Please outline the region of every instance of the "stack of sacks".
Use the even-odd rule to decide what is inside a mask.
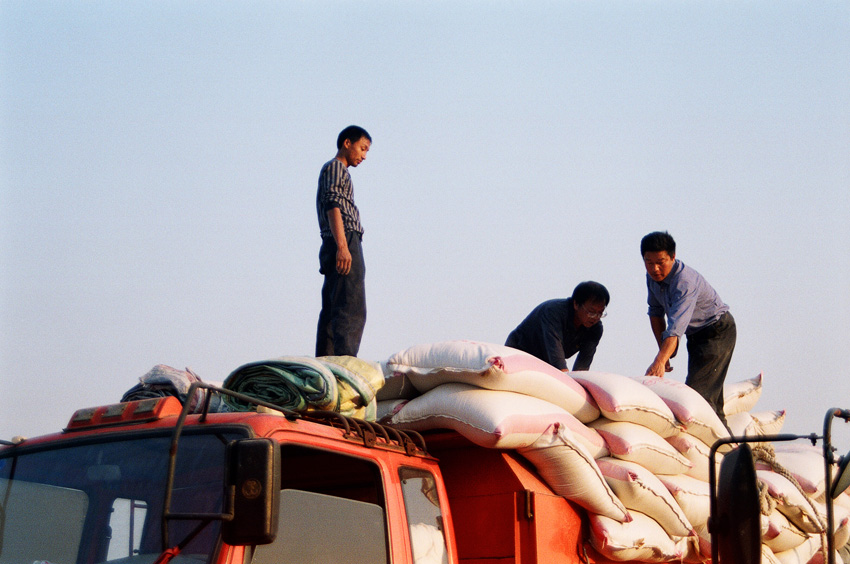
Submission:
[[[224,381],[224,388],[269,402],[283,409],[294,411],[324,410],[337,412],[344,415],[374,421],[377,415],[376,391],[385,383],[380,363],[370,362],[351,356],[301,357],[290,356],[269,360],[249,363],[234,370]],[[234,411],[253,410],[254,406],[226,394],[222,400]]]
[[[760,459],[755,466],[759,481],[763,483],[772,503],[769,511],[762,518],[764,544],[774,552],[777,561],[783,564],[803,564],[821,559],[822,532],[826,525],[826,489],[822,448],[800,443],[780,443],[765,451],[755,450]],[[850,495],[845,492],[834,501],[834,540],[836,549],[847,549],[850,538]],[[836,555],[836,562],[850,562],[847,558]]]
[[[709,464],[710,445],[729,434],[713,410],[697,392],[673,379],[646,377],[633,378],[600,372],[561,372],[535,357],[505,346],[467,341],[453,341],[415,346],[392,356],[383,364],[387,383],[377,394],[379,419],[399,427],[421,431],[436,428],[450,428],[483,447],[515,449],[530,461],[553,490],[587,509],[590,519],[590,542],[604,557],[619,561],[665,562],[670,561],[705,562],[711,555],[708,521],[710,511]],[[803,563],[812,534],[792,536],[779,516],[795,515],[806,524],[806,513],[789,509],[794,500],[776,485],[771,496],[784,501],[784,507],[763,520],[764,562],[773,559],[782,564]],[[725,397],[728,416],[744,421],[747,436],[777,433],[785,413],[755,416],[749,413],[761,395],[762,375],[727,386]],[[847,519],[837,520],[837,547],[846,543]],[[775,482],[779,474],[761,466],[759,472]],[[822,494],[823,488],[814,488],[811,495]],[[788,464],[795,472],[799,465]]]

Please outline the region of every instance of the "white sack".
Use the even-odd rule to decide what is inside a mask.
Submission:
[[[772,550],[766,545],[762,543],[762,553],[761,564],[782,564],[777,558]]]
[[[729,437],[729,433],[711,405],[696,391],[682,382],[668,378],[648,376],[638,378],[642,383],[656,394],[670,409],[676,418],[684,427],[687,432],[701,440],[710,447],[717,439]]]
[[[409,400],[403,399],[394,399],[392,400],[385,400],[376,402],[376,421],[380,423],[389,423],[394,415],[398,413],[401,409]]]
[[[785,444],[779,443],[774,446],[776,462],[795,478],[807,496],[817,498],[825,492],[825,479],[823,449],[809,444]],[[757,464],[757,468],[770,470],[768,463],[760,460]]]
[[[765,484],[769,495],[776,500],[778,510],[803,531],[810,534],[817,534],[823,530],[819,517],[808,501],[805,495],[797,489],[795,485],[782,475],[771,471],[756,469],[757,479]]]
[[[710,560],[711,551],[710,546],[710,541],[706,541],[696,535],[692,536],[674,538],[678,550],[683,553],[682,562],[686,564],[700,564]]]
[[[647,469],[637,464],[609,457],[597,459],[597,464],[610,487],[627,509],[638,511],[647,515],[659,523],[670,536],[688,536],[696,534],[676,501],[660,480]]]
[[[616,521],[630,520],[628,512],[621,502],[607,484],[592,456],[585,448],[568,433],[563,432],[543,435],[531,446],[517,449],[519,453],[531,462],[544,480],[554,492],[582,506],[591,513],[604,515]]]
[[[514,392],[487,390],[459,383],[453,383],[439,386],[407,402],[389,421],[399,428],[420,431],[438,428],[452,429],[478,445],[491,448],[517,448],[531,445],[544,433],[557,433],[561,428],[569,430],[577,440],[582,441],[589,452],[603,456],[606,450],[603,439],[594,431],[588,428],[563,409],[543,400]]]
[[[659,479],[673,496],[692,525],[699,533],[701,527],[706,526],[710,515],[710,488],[708,483],[683,475],[658,475]]]
[[[655,474],[681,474],[687,472],[692,466],[690,462],[674,448],[656,433],[644,426],[630,422],[620,421],[611,421],[601,418],[589,425],[596,429],[605,441],[611,456],[639,464]]]
[[[835,519],[834,535],[835,547],[841,547],[847,545],[850,540],[850,515],[845,515],[839,518],[836,514]]]
[[[567,374],[530,354],[506,346],[480,342],[459,340],[413,346],[393,355],[386,361],[386,369],[397,376],[404,373],[421,393],[445,383],[463,383],[486,389],[512,391],[544,399],[561,407],[584,423],[598,418],[599,412],[587,392]]]
[[[682,433],[674,437],[670,437],[665,440],[672,446],[692,464],[692,467],[685,472],[685,474],[705,482],[709,482],[710,452],[710,447],[701,440],[688,433]],[[719,476],[719,467],[723,457],[723,453],[717,452],[715,455],[715,464],[716,476]]]
[[[384,376],[384,384],[376,393],[376,399],[379,401],[384,401],[400,399],[411,399],[421,394],[413,385],[406,374],[391,372],[385,361],[380,363]]]
[[[680,431],[676,418],[671,410],[660,397],[649,388],[636,380],[625,376],[602,372],[580,371],[570,373],[576,381],[584,387],[592,396],[603,415],[608,419],[615,421],[626,421],[644,426],[651,429],[657,434],[663,437],[673,436]]]
[[[753,413],[743,412],[732,415],[727,417],[727,423],[734,436],[738,436],[755,437],[776,434],[780,432],[784,423],[785,417],[785,410],[775,411]]]
[[[762,392],[763,373],[760,373],[757,377],[733,383],[726,383],[724,386],[724,413],[728,416],[738,413],[751,411],[755,406]]]
[[[790,522],[780,511],[774,510],[766,517],[768,525],[767,531],[762,534],[762,542],[767,546],[775,553],[791,550],[799,546],[806,541],[809,535]]]
[[[593,546],[602,556],[615,561],[665,562],[680,560],[683,555],[680,549],[659,524],[649,517],[634,511],[632,522],[620,523],[600,515],[590,515],[590,539]]]
[[[776,553],[774,554],[781,564],[808,564],[812,559],[821,549],[821,536],[812,536],[799,546],[793,549]],[[819,557],[818,561],[822,561]]]

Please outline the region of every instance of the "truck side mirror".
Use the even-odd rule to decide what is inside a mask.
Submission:
[[[270,439],[244,439],[231,442],[227,448],[228,471],[227,476],[227,488],[233,500],[233,519],[222,523],[222,539],[229,545],[259,545],[272,543],[277,535],[281,478],[281,465],[279,444]]]
[[[848,454],[838,459],[838,465],[837,476],[831,487],[830,496],[834,499],[850,487],[850,451]]]

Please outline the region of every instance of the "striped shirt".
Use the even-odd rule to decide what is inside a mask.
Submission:
[[[361,224],[359,211],[354,202],[352,181],[346,166],[340,161],[335,158],[323,165],[319,177],[316,203],[321,237],[333,237],[327,214],[328,210],[335,208],[340,209],[344,228],[346,232],[355,232],[363,234],[363,228]]]

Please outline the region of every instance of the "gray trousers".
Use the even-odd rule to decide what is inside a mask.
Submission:
[[[324,275],[324,282],[322,290],[322,306],[318,321],[315,356],[357,356],[366,320],[365,279],[365,266],[361,244],[361,234],[354,232],[346,232],[348,247],[352,257],[351,271],[346,275],[340,275],[336,269],[336,257],[337,247],[333,238],[324,237],[319,253],[320,273]]]
[[[723,388],[731,358],[736,344],[737,330],[733,316],[729,312],[725,312],[716,322],[692,334],[687,336],[687,348],[689,357],[686,384],[701,394],[713,408],[723,423],[727,425],[724,410],[724,392]]]

